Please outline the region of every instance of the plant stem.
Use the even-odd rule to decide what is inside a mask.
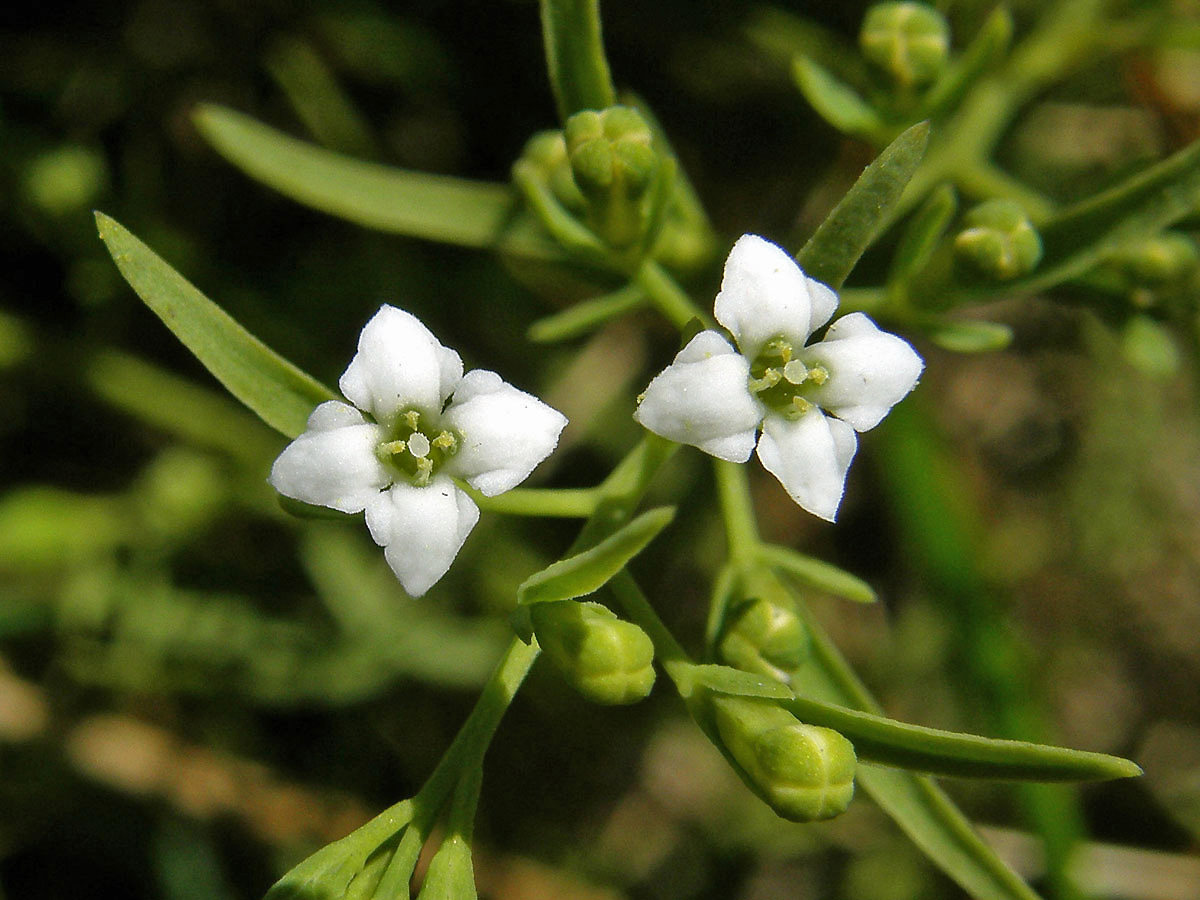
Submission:
[[[652,303],[676,328],[682,331],[695,319],[699,319],[707,328],[714,325],[710,316],[694,304],[686,293],[658,263],[652,260],[647,260],[638,268],[633,280],[644,291]]]
[[[587,518],[595,512],[600,499],[596,489],[559,489],[517,488],[493,497],[486,497],[471,487],[460,484],[482,510],[510,515],[569,518]]]
[[[749,564],[756,558],[758,548],[761,543],[751,499],[746,471],[742,465],[715,459],[714,468],[719,503],[725,526],[731,562],[738,568]]]

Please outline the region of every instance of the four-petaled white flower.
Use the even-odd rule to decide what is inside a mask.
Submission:
[[[286,448],[273,465],[268,482],[283,496],[349,513],[365,512],[366,525],[406,592],[420,597],[444,575],[479,517],[478,507],[454,481],[457,477],[489,497],[513,488],[553,451],[567,420],[562,414],[487,370],[464,371],[459,354],[443,346],[416,317],[385,304],[361,331],[356,354],[338,383],[343,394],[353,405],[334,400],[320,404],[309,417],[306,431]]]
[[[907,341],[881,330],[861,312],[847,315],[830,325],[822,341],[807,344],[813,333],[830,319],[839,301],[833,289],[808,277],[782,248],[749,233],[736,242],[725,265],[722,287],[714,302],[716,320],[733,334],[737,350],[718,331],[706,330],[694,337],[643,393],[635,418],[648,429],[673,441],[693,445],[719,459],[745,463],[757,444],[758,458],[802,508],[833,522],[842,497],[846,474],[857,447],[857,433],[874,427],[915,386],[924,364]]]

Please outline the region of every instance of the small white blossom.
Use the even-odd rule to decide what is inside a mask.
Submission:
[[[285,449],[272,466],[269,482],[283,496],[349,513],[365,512],[366,525],[406,592],[420,597],[445,574],[480,515],[476,504],[453,480],[458,477],[488,497],[512,489],[552,452],[567,420],[561,413],[483,369],[464,374],[459,354],[443,346],[415,316],[386,304],[371,318],[360,335],[357,352],[338,384],[350,404],[331,400],[315,408],[304,432]]]
[[[810,336],[833,316],[838,300],[834,290],[806,276],[786,251],[756,235],[743,235],[731,249],[713,311],[718,322],[734,335],[736,350],[721,333],[709,330],[699,333],[647,387],[634,417],[649,430],[677,442],[693,445],[717,458],[745,463],[756,446],[759,459],[803,509],[833,522],[843,493],[846,474],[857,447],[857,433],[872,428],[915,386],[924,364],[907,341],[879,329],[866,315],[853,312],[830,325],[823,340],[809,344]]]

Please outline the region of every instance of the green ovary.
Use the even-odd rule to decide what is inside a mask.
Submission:
[[[796,419],[813,408],[814,402],[803,395],[814,387],[818,387],[826,383],[830,376],[829,370],[820,365],[809,366],[797,356],[792,344],[785,337],[779,336],[767,342],[750,366],[750,390],[765,406],[788,419]]]
[[[397,419],[391,433],[391,439],[380,444],[376,452],[380,460],[418,487],[427,485],[446,460],[457,452],[460,443],[458,435],[452,430],[440,428],[435,417],[425,415],[413,408],[402,413]]]

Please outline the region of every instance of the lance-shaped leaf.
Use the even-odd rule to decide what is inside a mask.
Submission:
[[[548,72],[561,123],[576,112],[588,109],[599,110],[614,105],[615,94],[603,47],[598,0],[542,0],[541,11],[543,34]]]
[[[293,439],[304,430],[308,416],[317,405],[335,397],[330,390],[268,348],[121,225],[102,213],[95,213],[99,233],[124,277],[146,304],[230,392],[270,426]]]
[[[673,520],[674,508],[661,507],[646,512],[587,550],[556,562],[533,575],[520,585],[517,592],[518,604],[528,604],[573,599],[593,593],[605,584],[650,543]]]
[[[840,287],[863,253],[874,240],[891,207],[898,199],[919,165],[928,140],[929,126],[926,121],[909,128],[894,140],[863,173],[796,256],[797,261],[806,274],[836,289]]]
[[[881,135],[886,134],[887,128],[876,112],[853,87],[841,81],[814,60],[799,54],[793,61],[792,72],[794,82],[808,101],[821,117],[841,132],[882,144]]]
[[[288,136],[243,114],[215,105],[200,105],[194,116],[195,125],[216,151],[244,173],[304,205],[374,229],[470,247],[502,249],[518,255],[542,259],[559,259],[562,253],[534,230],[510,226],[517,200],[510,186],[410,171],[355,159]]]
[[[682,696],[688,696],[683,688],[688,685],[700,686],[719,694],[787,700],[792,698],[792,691],[784,684],[774,679],[727,666],[712,664],[690,664],[674,663],[675,668],[670,673],[680,687]]]
[[[1141,769],[1130,761],[1109,755],[1020,741],[995,739],[914,725],[803,697],[796,697],[781,704],[802,721],[835,729],[852,740],[860,760],[932,774],[1005,780],[1060,781],[1086,781],[1131,777],[1141,774]]]

